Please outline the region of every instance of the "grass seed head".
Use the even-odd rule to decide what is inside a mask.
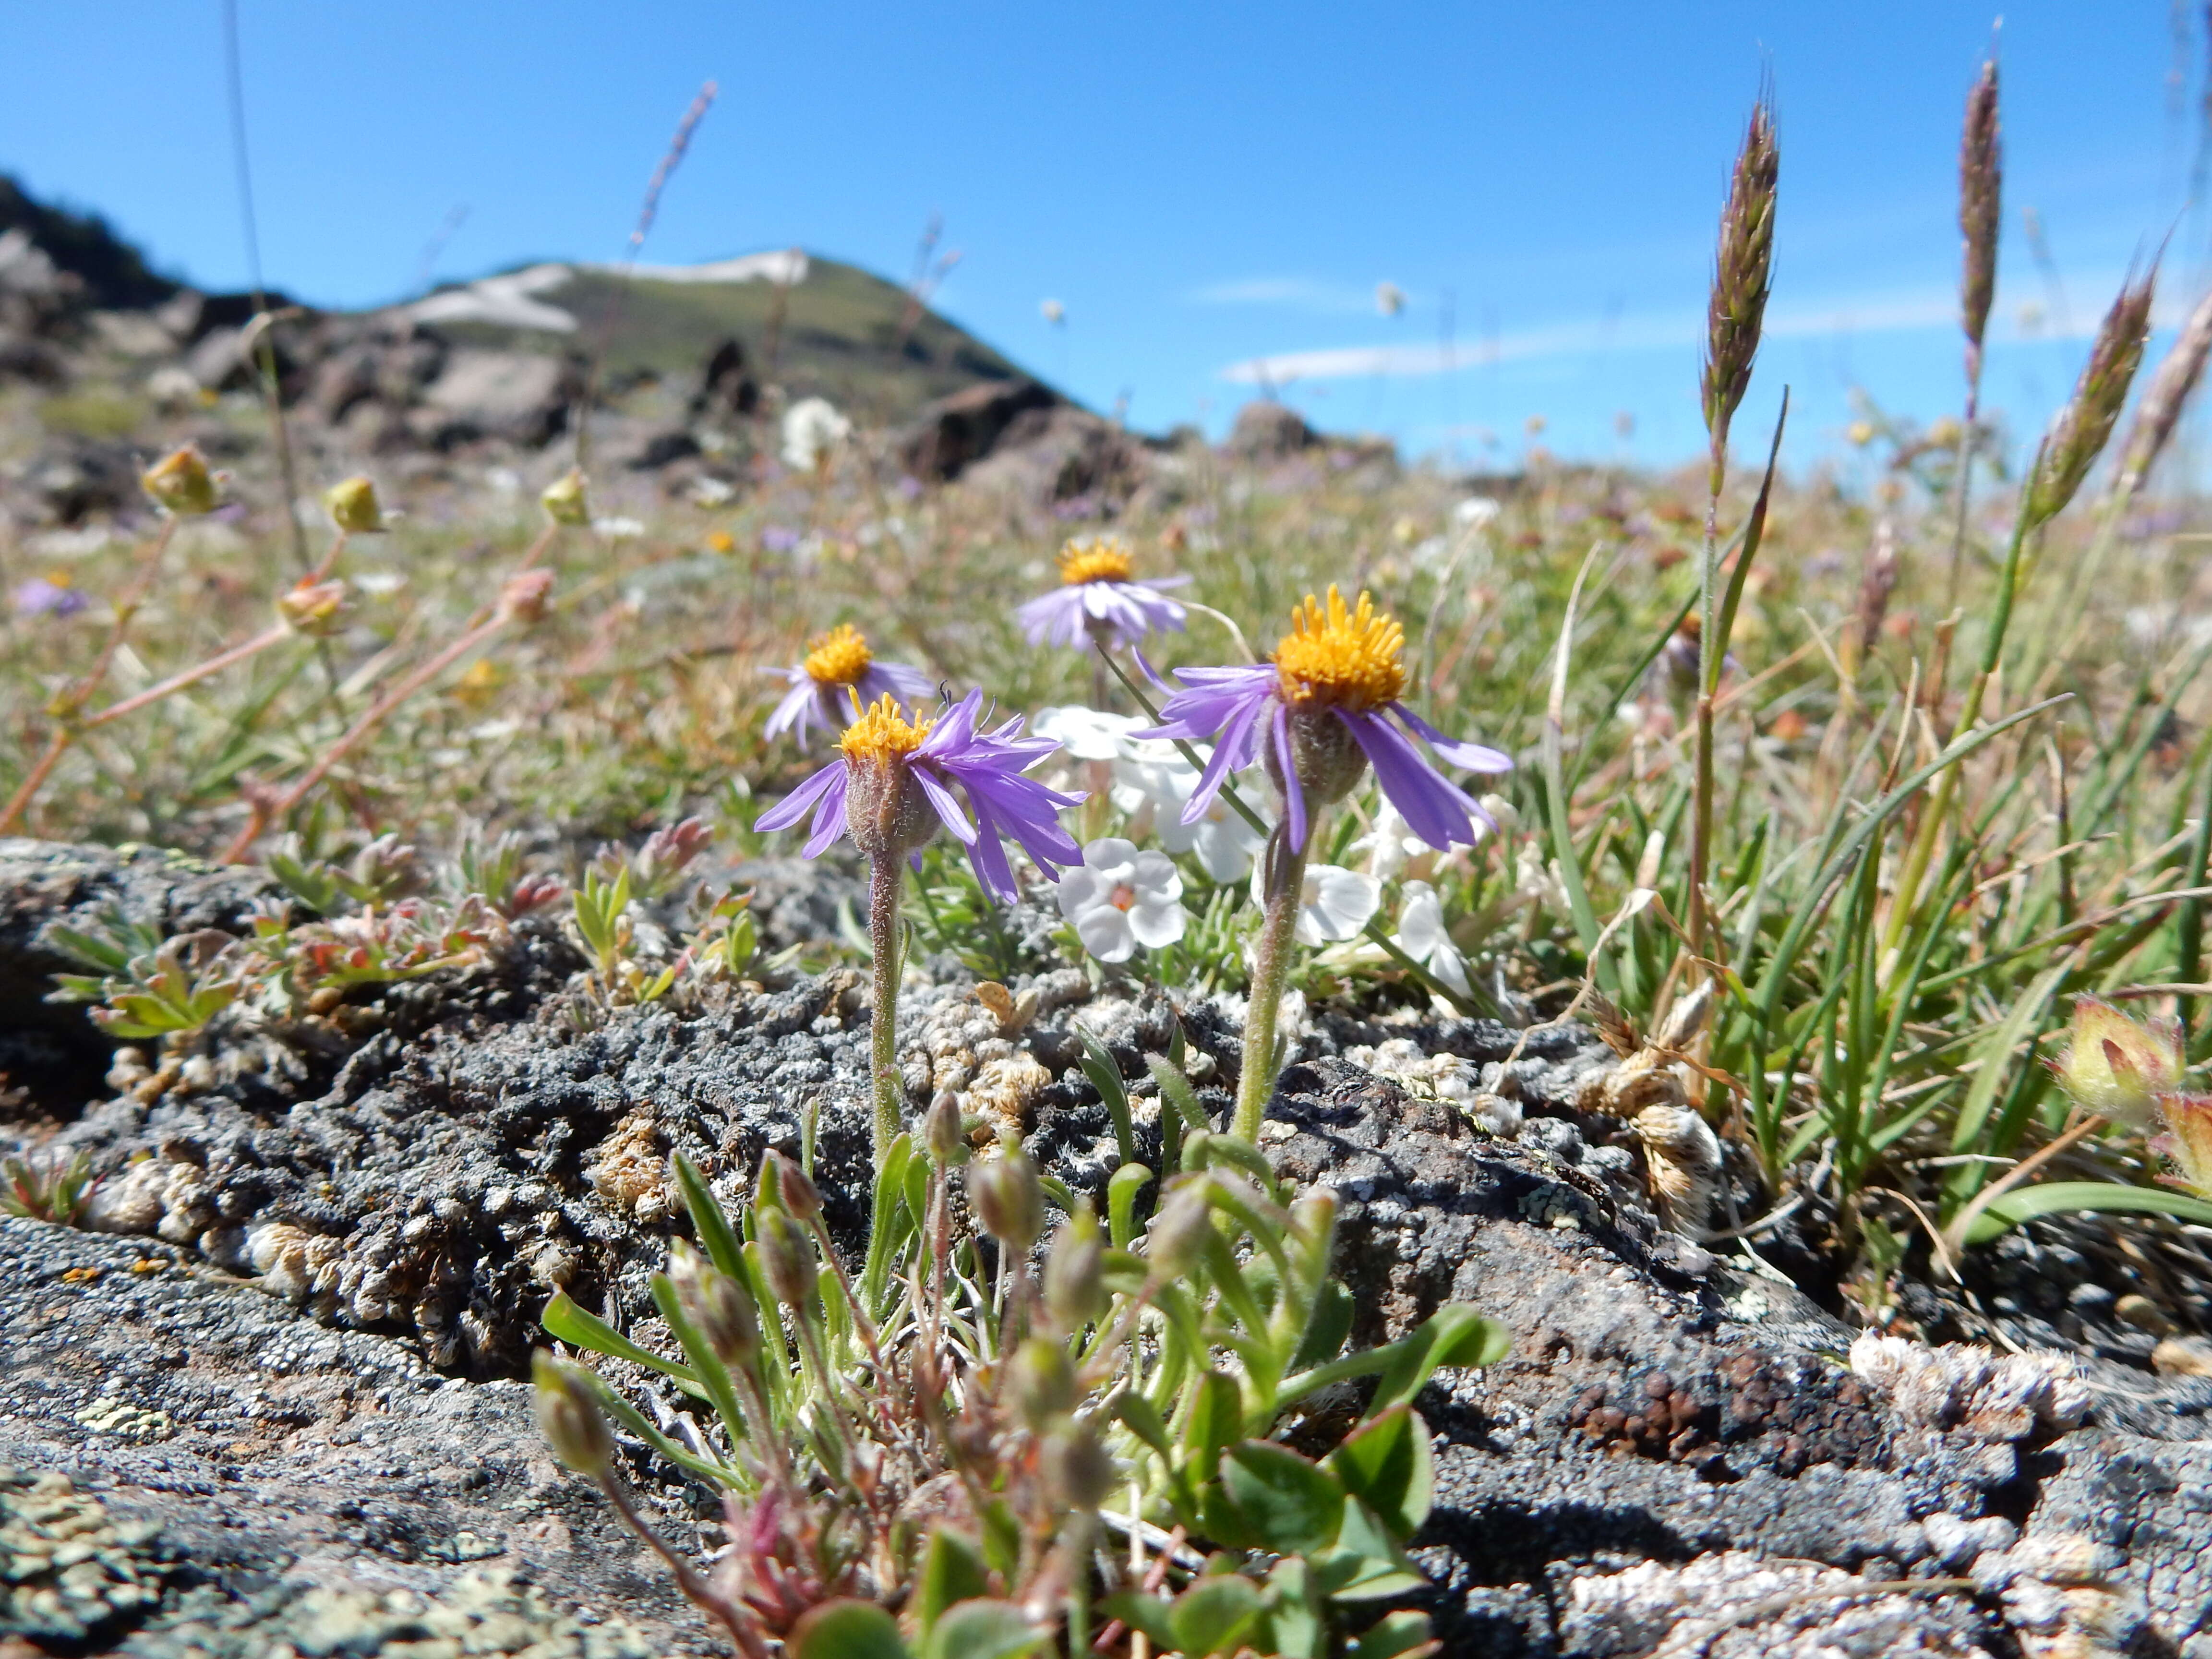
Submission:
[[[1706,352],[1701,382],[1705,420],[1716,453],[1724,448],[1729,423],[1748,386],[1759,341],[1771,283],[1778,168],[1778,149],[1771,100],[1764,94],[1754,106],[1734,170],[1720,226],[1716,264],[1709,302]]]
[[[2002,169],[1997,64],[1994,58],[1986,61],[1967,98],[1960,157],[1960,222],[1964,240],[1960,295],[1962,326],[1969,342],[1970,364],[1977,369],[1993,300],[2000,228]]]
[[[2027,515],[2030,530],[2048,522],[2071,501],[2112,432],[2141,361],[2148,330],[2156,275],[2154,268],[2139,282],[2127,281],[2103,319],[2088,359],[2069,401],[2053,424],[2039,466],[2030,482]]]
[[[2122,500],[2132,495],[2142,485],[2168,442],[2212,353],[2212,291],[2208,291],[2194,309],[2171,350],[2157,367],[2142,397],[2124,452],[2115,492]]]

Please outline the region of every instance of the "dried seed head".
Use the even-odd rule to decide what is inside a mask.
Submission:
[[[1018,1254],[1026,1253],[1042,1234],[1043,1224],[1042,1193],[1035,1165],[1017,1142],[1009,1142],[998,1158],[978,1161],[969,1167],[968,1185],[970,1200],[988,1231],[1005,1248]]]
[[[2140,282],[2126,282],[2106,316],[2072,397],[2054,423],[2030,485],[2026,518],[2031,531],[2051,520],[2071,501],[2109,439],[2141,361],[2148,330],[2156,275],[2154,269]]]
[[[1779,154],[1771,102],[1764,94],[1754,106],[1734,170],[1721,223],[1708,313],[1708,335],[1701,389],[1705,422],[1716,453],[1725,448],[1728,428],[1748,386],[1759,340],[1771,281]]]
[[[533,1356],[534,1407],[542,1433],[559,1460],[574,1472],[596,1478],[607,1471],[614,1449],[611,1437],[587,1385],[574,1369],[540,1350]]]
[[[580,470],[573,468],[541,492],[540,504],[555,524],[574,526],[589,526],[591,516],[586,480]]]
[[[1993,300],[2001,218],[2002,151],[1997,64],[1994,58],[1986,61],[1967,98],[1962,135],[1960,163],[1960,222],[1964,240],[1960,291],[1962,326],[1968,338],[1969,378],[1978,377],[1979,358]]]
[[[498,614],[504,619],[532,625],[542,620],[546,613],[554,577],[550,570],[527,570],[509,576],[502,585],[497,605]]]
[[[347,599],[346,584],[338,579],[313,583],[304,579],[279,596],[275,605],[284,624],[300,633],[313,636],[325,636],[336,631]]]
[[[1039,1448],[1039,1468],[1048,1493],[1054,1505],[1068,1510],[1095,1511],[1113,1492],[1118,1476],[1112,1459],[1095,1433],[1085,1424],[1070,1421],[1044,1437]]]
[[[1103,1279],[1104,1244],[1095,1215],[1086,1202],[1057,1237],[1045,1267],[1043,1283],[1046,1306],[1060,1327],[1073,1333],[1103,1316],[1107,1302]]]
[[[2212,353],[2212,291],[2208,291],[2192,313],[2170,351],[2159,365],[2139,402],[2135,420],[2124,448],[2115,489],[2118,499],[2130,498],[2144,482],[2171,437]]]
[[[377,533],[386,528],[378,496],[372,481],[364,476],[357,476],[343,480],[326,492],[324,503],[337,529],[353,534]]]
[[[795,1310],[803,1310],[814,1297],[819,1273],[811,1240],[781,1209],[762,1207],[757,1212],[757,1237],[761,1254],[761,1267],[770,1291],[779,1302]]]
[[[200,451],[193,445],[185,445],[173,452],[142,475],[142,488],[161,507],[177,517],[203,515],[214,511],[218,504],[216,482]]]
[[[2157,1105],[2169,1132],[2152,1143],[2154,1148],[2172,1158],[2179,1184],[2212,1199],[2212,1096],[2175,1092],[2160,1097]]]

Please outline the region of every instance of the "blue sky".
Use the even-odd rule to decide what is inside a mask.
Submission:
[[[319,304],[365,305],[407,295],[441,225],[467,210],[434,262],[439,277],[473,276],[535,258],[618,258],[646,179],[687,100],[711,76],[722,94],[667,196],[646,258],[683,262],[795,243],[902,277],[933,212],[963,258],[938,296],[942,309],[1099,408],[1123,398],[1138,425],[1224,424],[1270,358],[1287,398],[1326,427],[1389,431],[1409,448],[1511,458],[1537,415],[1555,452],[1668,463],[1697,449],[1696,342],[1724,170],[1763,73],[1774,82],[1784,147],[1773,331],[1738,434],[1765,422],[1788,380],[1800,459],[1838,447],[1853,386],[1923,420],[1957,405],[1955,155],[1961,100],[1992,29],[1990,7],[1948,0],[1858,0],[1858,3],[1240,4],[809,6],[549,0],[239,0],[263,259],[270,283]],[[2169,0],[2028,0],[2004,10],[2007,236],[1986,401],[2030,434],[2070,384],[2090,329],[2130,259],[2174,232],[2166,287],[2169,315],[2207,276],[2205,225],[2187,210],[2204,41],[2178,39]],[[217,0],[1,8],[0,163],[36,191],[101,210],[169,269],[210,288],[242,286],[246,270],[228,147]],[[2039,219],[2051,262],[2030,256],[2025,209]],[[1380,281],[1408,297],[1395,319],[1376,309]]]

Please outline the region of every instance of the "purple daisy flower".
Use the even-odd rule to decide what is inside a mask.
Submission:
[[[791,687],[769,715],[763,734],[771,740],[790,729],[802,750],[808,746],[810,729],[817,722],[833,731],[846,726],[856,702],[863,708],[888,695],[911,708],[930,694],[933,684],[926,673],[911,666],[876,661],[865,637],[849,624],[840,624],[810,641],[803,660],[787,670],[769,668],[766,672],[781,675]]]
[[[1182,631],[1186,623],[1186,608],[1160,591],[1188,582],[1186,576],[1134,580],[1133,556],[1127,548],[1107,538],[1085,543],[1070,542],[1059,556],[1062,586],[1019,606],[1015,615],[1031,643],[1082,647],[1089,640],[1136,646],[1148,631]]]
[[[1022,718],[1015,717],[988,733],[975,729],[982,695],[978,689],[934,720],[908,721],[889,695],[880,698],[848,726],[840,742],[840,758],[815,774],[756,823],[757,831],[781,830],[813,814],[804,855],[815,858],[847,833],[869,857],[915,855],[940,823],[964,844],[978,880],[988,890],[1010,902],[1019,895],[1000,840],[1013,838],[1050,879],[1058,880],[1058,866],[1079,864],[1083,852],[1057,820],[1060,808],[1079,805],[1085,796],[1058,792],[1021,775],[1059,746],[1049,739],[1021,737]],[[950,787],[956,783],[965,795],[973,823]]]
[[[18,586],[12,596],[12,605],[17,616],[27,617],[44,615],[62,617],[76,615],[88,608],[89,599],[64,578],[33,578]]]
[[[1229,775],[1263,758],[1283,794],[1290,848],[1302,851],[1308,831],[1307,796],[1325,805],[1348,794],[1368,763],[1413,832],[1439,850],[1476,841],[1476,823],[1496,828],[1481,805],[1436,769],[1411,740],[1418,737],[1446,762],[1483,774],[1510,770],[1510,757],[1488,747],[1448,738],[1397,701],[1405,686],[1402,625],[1376,613],[1364,592],[1350,612],[1333,586],[1325,609],[1310,595],[1293,616],[1293,630],[1280,641],[1273,661],[1247,666],[1177,670],[1184,686],[1164,705],[1161,726],[1140,736],[1198,741],[1218,738],[1214,751],[1182,813],[1186,824],[1201,818]]]

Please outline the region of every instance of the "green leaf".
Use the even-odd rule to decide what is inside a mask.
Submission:
[[[1011,1506],[1002,1498],[993,1498],[985,1504],[981,1516],[983,1553],[988,1566],[1010,1583],[1018,1576],[1023,1538],[1021,1526]]]
[[[1346,1659],[1422,1659],[1437,1650],[1438,1644],[1434,1641],[1427,1613],[1402,1609],[1388,1614],[1346,1647]]]
[[[789,1659],[913,1659],[889,1613],[876,1604],[848,1599],[829,1601],[811,1610],[798,1621],[785,1645]]]
[[[564,1291],[556,1291],[541,1316],[541,1324],[550,1334],[574,1346],[611,1357],[623,1358],[669,1376],[694,1395],[704,1400],[708,1394],[690,1367],[656,1355],[634,1343],[569,1298]]]
[[[1311,1558],[1316,1582],[1338,1601],[1359,1601],[1404,1595],[1425,1586],[1428,1582],[1412,1563],[1389,1529],[1364,1503],[1353,1498],[1346,1504],[1341,1525],[1333,1547]]]
[[[1241,1638],[1256,1620],[1263,1605],[1261,1589],[1250,1580],[1235,1573],[1202,1577],[1176,1598],[1170,1612],[1170,1644],[1190,1659],[1210,1659],[1211,1656],[1234,1653]]]
[[[1119,1396],[1114,1403],[1116,1415],[1144,1443],[1165,1460],[1172,1455],[1166,1425],[1158,1411],[1146,1397],[1131,1389]]]
[[[922,1650],[922,1659],[1019,1659],[1045,1644],[1048,1633],[1034,1626],[1017,1605],[1003,1601],[969,1600],[953,1607],[937,1622]]]
[[[1437,1368],[1445,1365],[1479,1367],[1494,1364],[1510,1352],[1510,1337],[1504,1327],[1477,1314],[1467,1305],[1453,1304],[1439,1309],[1415,1331],[1392,1346],[1393,1356],[1382,1374],[1369,1413],[1371,1418],[1394,1405],[1412,1401]]]
[[[1152,1170],[1140,1164],[1125,1163],[1117,1170],[1109,1182],[1109,1237],[1116,1249],[1127,1249],[1134,1239],[1133,1206],[1138,1194],[1153,1180]]]
[[[1235,1378],[1220,1370],[1209,1370],[1199,1380],[1197,1395],[1183,1433],[1183,1442],[1191,1455],[1188,1462],[1210,1474],[1224,1449],[1243,1437],[1243,1401]]]
[[[1102,1605],[1106,1614],[1147,1637],[1162,1650],[1173,1650],[1178,1641],[1171,1620],[1171,1604],[1164,1597],[1143,1592],[1124,1591],[1108,1596]]]
[[[1291,1556],[1278,1560],[1268,1577],[1269,1598],[1262,1628],[1258,1632],[1263,1649],[1277,1659],[1326,1659],[1329,1652],[1329,1622],[1308,1562],[1302,1557]]]
[[[1325,1279],[1316,1291],[1315,1304],[1291,1368],[1292,1371],[1303,1370],[1333,1359],[1341,1350],[1350,1333],[1354,1314],[1354,1303],[1349,1291],[1338,1279]]]
[[[1336,1476],[1291,1449],[1272,1441],[1247,1440],[1230,1449],[1223,1457],[1220,1472],[1225,1491],[1266,1548],[1286,1555],[1321,1549],[1335,1539],[1344,1519],[1345,1489]]]
[[[1391,1407],[1358,1427],[1325,1462],[1347,1492],[1366,1504],[1401,1542],[1413,1537],[1426,1519],[1434,1501],[1434,1473],[1429,1432],[1422,1418],[1407,1403]]]
[[[2091,1212],[2160,1214],[2200,1224],[2212,1224],[2212,1201],[2176,1191],[2100,1182],[2065,1182],[2041,1184],[2008,1193],[1991,1202],[1976,1218],[1968,1231],[1968,1243],[1976,1246],[1990,1242],[2022,1221],[2054,1213]]]
[[[726,1215],[700,1170],[687,1156],[678,1152],[673,1160],[679,1190],[702,1248],[717,1269],[743,1284],[747,1279],[739,1243]]]
[[[1135,1160],[1135,1146],[1132,1114],[1127,1096],[1116,1061],[1100,1040],[1078,1021],[1073,1025],[1083,1048],[1080,1066],[1104,1103],[1111,1118],[1121,1160],[1125,1165]]]
[[[954,1529],[940,1525],[932,1529],[918,1577],[914,1604],[921,1630],[927,1634],[945,1611],[956,1604],[988,1594],[988,1576],[979,1544]]]

